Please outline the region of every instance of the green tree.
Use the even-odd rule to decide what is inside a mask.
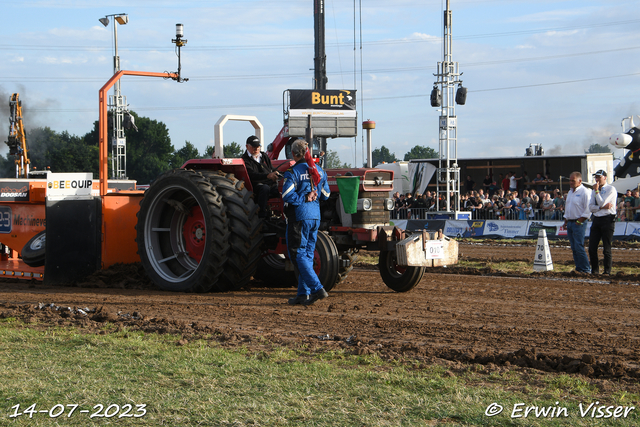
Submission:
[[[126,156],[127,168],[127,176],[131,179],[137,180],[141,184],[148,184],[163,172],[170,169],[175,150],[171,142],[168,130],[165,124],[149,118],[140,116],[132,111],[138,131],[131,129],[124,131],[127,139],[127,152]],[[93,130],[85,135],[84,139],[87,144],[98,144],[98,123],[96,120]]]
[[[224,157],[227,158],[240,158],[243,154],[245,150],[244,148],[240,146],[237,142],[234,141],[229,144],[227,144],[223,147]]]
[[[351,166],[346,163],[341,163],[340,159],[337,152],[333,150],[328,150],[325,157],[325,169],[331,169],[348,168]]]
[[[412,159],[419,159],[438,158],[438,152],[430,147],[416,145],[408,152],[404,156],[404,161],[408,161]]]
[[[609,146],[596,143],[592,143],[586,151],[585,149],[585,153],[610,153],[612,152]]]
[[[372,150],[372,166],[376,167],[375,166],[383,162],[390,163],[400,160],[395,157],[395,154],[390,153],[389,149],[383,145],[378,149]]]
[[[207,145],[204,150],[204,152],[202,156],[202,158],[211,158],[215,150],[215,147],[210,145]]]
[[[180,149],[175,151],[172,156],[170,163],[170,168],[180,168],[187,160],[200,158],[198,150],[193,144],[188,141],[185,141],[185,146]]]
[[[98,174],[98,147],[86,144],[84,139],[64,131],[59,133],[48,127],[39,127],[27,130],[28,152],[31,170],[45,170],[49,168],[54,172],[91,172],[96,178]],[[8,154],[0,163],[0,174],[7,177],[15,177],[15,157]]]

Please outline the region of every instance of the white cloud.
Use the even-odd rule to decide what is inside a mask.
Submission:
[[[440,43],[442,39],[441,36],[437,36],[421,33],[415,32],[411,35],[411,39],[418,39],[422,40],[438,42]]]
[[[559,10],[553,10],[529,14],[513,17],[506,21],[510,23],[528,23],[532,22],[541,23],[539,22],[548,23],[555,21],[566,21],[567,18],[573,18],[583,16],[588,16],[596,11],[596,8],[592,7],[587,7],[583,8],[579,8]]]

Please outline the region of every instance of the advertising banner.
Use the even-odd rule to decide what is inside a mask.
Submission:
[[[324,116],[356,117],[356,90],[292,90],[289,90],[289,117]]]
[[[29,201],[29,181],[18,181],[16,182],[4,182],[0,183],[0,201]]]
[[[527,221],[509,220],[486,220],[484,226],[484,236],[494,236],[508,238],[519,237],[523,237],[527,235]]]
[[[620,222],[616,222],[615,225],[614,236],[625,236],[627,233],[627,228],[629,227],[626,225],[630,223]]]
[[[444,234],[449,237],[478,237],[483,236],[484,232],[484,221],[474,221],[452,220],[448,220],[444,229]]]
[[[436,170],[435,166],[429,162],[416,160],[411,160],[408,166],[409,180],[410,192],[415,195],[416,193],[423,194],[427,191],[427,187]]]
[[[389,225],[398,227],[399,228],[405,230],[414,230],[413,228],[409,228],[408,225],[408,220],[397,219],[394,219],[390,220]]]
[[[538,238],[540,230],[544,229],[548,238],[557,239],[567,239],[567,231],[563,221],[554,220],[548,221],[492,220],[417,220],[392,220],[390,224],[409,231],[425,230],[432,231],[442,230],[446,236],[457,238],[469,237],[506,238]],[[640,239],[640,222],[616,222],[615,226],[614,237],[619,238],[635,238]],[[587,222],[585,236],[589,238],[591,222]]]
[[[636,222],[629,222],[627,223],[621,223],[626,225],[623,235],[629,236],[631,237],[640,238],[640,223]],[[616,235],[618,231],[618,227],[616,223],[616,230],[613,235]]]
[[[412,231],[419,230],[435,231],[442,230],[444,231],[447,220],[439,220],[433,219],[435,220],[404,220],[405,225],[404,229]],[[395,225],[401,221],[394,221]]]
[[[548,238],[556,238],[561,236],[561,233],[565,233],[562,237],[566,237],[566,230],[562,231],[559,229],[563,227],[564,221],[550,220],[548,221],[540,220],[538,221],[529,221],[526,235],[537,238],[540,230],[544,229],[546,232]]]
[[[58,196],[90,196],[92,192],[93,178],[92,173],[49,173],[47,176],[47,197]]]

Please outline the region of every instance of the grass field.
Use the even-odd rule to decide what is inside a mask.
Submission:
[[[206,338],[181,345],[179,336],[151,334],[116,329],[106,325],[104,334],[83,334],[81,330],[23,323],[19,320],[10,318],[0,321],[1,425],[32,426],[140,425],[159,426],[339,426],[536,425],[588,426],[603,425],[632,426],[640,421],[636,410],[616,420],[592,418],[591,408],[585,416],[580,416],[590,404],[632,406],[640,396],[619,392],[603,397],[595,385],[574,376],[512,371],[488,373],[480,364],[453,371],[441,365],[417,366],[408,361],[385,361],[373,355],[357,356],[339,352],[312,353],[303,347],[296,350],[267,346],[265,351],[249,351],[245,348],[226,349]],[[535,416],[535,410],[524,418],[525,408],[536,405],[538,411],[547,409],[547,416]],[[491,417],[485,414],[495,409],[491,404],[498,402],[504,407],[502,413]]]

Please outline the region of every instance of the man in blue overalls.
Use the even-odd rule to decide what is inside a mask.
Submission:
[[[316,187],[308,164],[305,160],[305,155],[308,149],[308,145],[306,141],[299,139],[292,144],[292,154],[296,164],[285,172],[282,193],[283,200],[287,205],[286,211],[287,217],[287,243],[289,256],[298,274],[298,289],[297,296],[288,300],[289,304],[298,304],[309,305],[328,296],[313,268],[314,254],[318,230],[321,218],[319,200],[329,199],[330,193],[326,174],[320,166],[316,166],[320,179]]]

